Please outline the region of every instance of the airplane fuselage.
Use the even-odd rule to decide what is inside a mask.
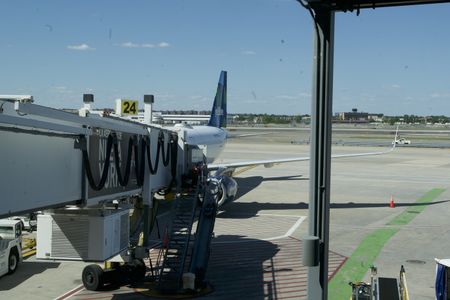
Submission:
[[[206,157],[207,163],[211,163],[220,155],[224,148],[227,136],[227,131],[221,128],[214,127],[210,126],[192,126],[185,124],[175,124],[174,130],[179,132],[179,136],[181,136],[186,144],[195,146],[204,147],[204,153]]]

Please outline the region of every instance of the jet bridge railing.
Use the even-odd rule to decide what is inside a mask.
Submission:
[[[111,116],[88,113],[83,116],[47,107],[12,99],[0,98],[0,167],[0,188],[1,194],[0,217],[72,204],[83,206],[90,206],[120,198],[142,193],[147,204],[151,206],[152,192],[169,188],[171,184],[177,180],[177,171],[178,145],[176,133],[159,127],[139,123]]]

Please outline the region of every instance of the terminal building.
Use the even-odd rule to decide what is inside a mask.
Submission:
[[[351,112],[342,112],[336,113],[333,122],[338,123],[361,123],[378,122],[382,122],[382,120],[384,115],[382,114],[378,114],[363,112],[358,112],[357,108],[353,108]]]

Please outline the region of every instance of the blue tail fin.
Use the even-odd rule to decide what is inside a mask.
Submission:
[[[226,127],[227,121],[227,72],[222,70],[220,77],[218,85],[216,94],[213,105],[210,118],[208,124],[210,126],[222,128]]]

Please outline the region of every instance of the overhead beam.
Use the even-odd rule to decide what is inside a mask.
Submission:
[[[309,6],[315,10],[319,8],[320,9],[326,9],[334,11],[342,11],[344,12],[362,9],[372,8],[400,6],[417,5],[429,4],[446,3],[450,2],[449,0],[306,0]]]

